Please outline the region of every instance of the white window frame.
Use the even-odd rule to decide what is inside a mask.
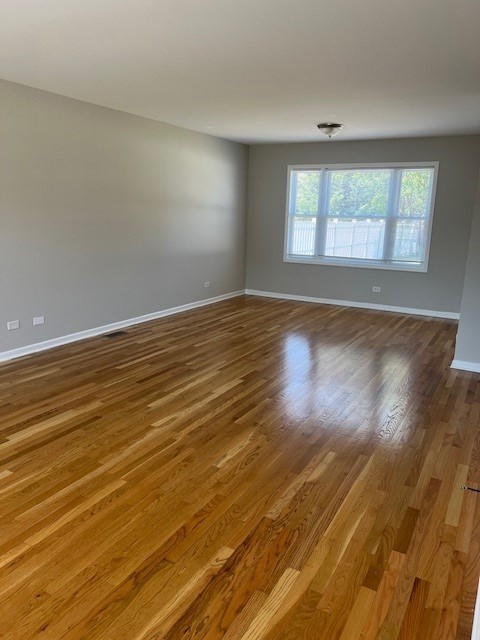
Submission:
[[[363,268],[426,273],[428,269],[435,202],[439,162],[435,161],[425,162],[377,163],[331,164],[287,165],[287,179],[284,238],[284,250],[283,261],[287,263],[294,263]],[[401,169],[428,168],[433,169],[433,178],[431,183],[430,202],[430,209],[427,224],[425,259],[421,264],[414,264],[400,261],[390,262],[386,260],[373,260],[358,258],[332,257],[316,255],[312,256],[292,256],[288,254],[289,234],[291,173],[296,171],[379,169]],[[388,219],[394,219],[394,210],[391,204],[393,198],[389,198],[390,205],[387,212],[386,222],[388,226]],[[320,204],[316,215],[310,217],[317,219],[326,213],[320,214],[320,205],[325,212],[326,202]],[[319,201],[322,195],[325,200],[328,196],[325,187],[319,195]],[[397,193],[394,198],[398,201],[398,184],[394,184]],[[317,233],[319,227],[324,225],[317,225]],[[318,242],[318,232],[317,234],[316,246]],[[393,234],[388,238],[393,239]]]

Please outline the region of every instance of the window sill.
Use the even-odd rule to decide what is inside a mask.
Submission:
[[[377,261],[372,261],[360,259],[356,260],[355,259],[329,258],[317,258],[284,256],[283,262],[288,263],[307,264],[312,265],[333,266],[387,270],[392,271],[400,271],[418,273],[427,273],[428,269],[428,264],[417,265],[413,265],[406,263],[389,263]]]

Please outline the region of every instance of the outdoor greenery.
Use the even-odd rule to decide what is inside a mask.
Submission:
[[[297,186],[296,209],[297,214],[317,215],[319,187],[320,172],[316,171],[298,171],[296,174]]]
[[[347,216],[351,217],[358,216],[385,216],[387,212],[390,170],[363,170],[361,171],[337,171],[331,172],[330,181],[330,196],[328,214],[336,216]]]
[[[399,210],[399,214],[403,216],[427,216],[428,214],[430,187],[431,189],[432,169],[407,169],[402,171],[402,179],[400,193]]]
[[[330,172],[330,192],[328,214],[340,217],[368,217],[385,216],[387,211],[389,185],[394,171],[390,169],[376,169],[372,170],[339,170]],[[429,199],[430,185],[432,173],[431,169],[406,169],[401,171],[401,183],[398,213],[402,216],[426,216]],[[320,171],[296,171],[297,187],[297,192],[295,214],[316,215],[318,203]]]

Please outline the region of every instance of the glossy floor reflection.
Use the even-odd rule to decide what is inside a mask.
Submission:
[[[195,639],[430,640],[469,638],[480,565],[480,527],[479,494],[461,491],[460,485],[480,486],[480,375],[450,370],[456,323],[451,321],[267,299],[243,297],[135,327],[115,339],[100,337],[0,366],[0,567],[0,635],[11,640],[112,640]]]

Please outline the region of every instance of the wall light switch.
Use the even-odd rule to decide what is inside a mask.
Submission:
[[[7,322],[7,329],[8,331],[18,329],[20,328],[20,321],[18,320],[13,321]]]
[[[373,286],[372,289],[372,291],[377,293],[381,292],[381,287],[377,286]]]
[[[211,283],[207,281],[208,282],[204,282],[204,286],[205,288],[209,288],[211,285]]]
[[[33,320],[33,324],[34,326],[41,325],[45,323],[45,318],[44,316],[40,316],[38,317],[34,317]]]

